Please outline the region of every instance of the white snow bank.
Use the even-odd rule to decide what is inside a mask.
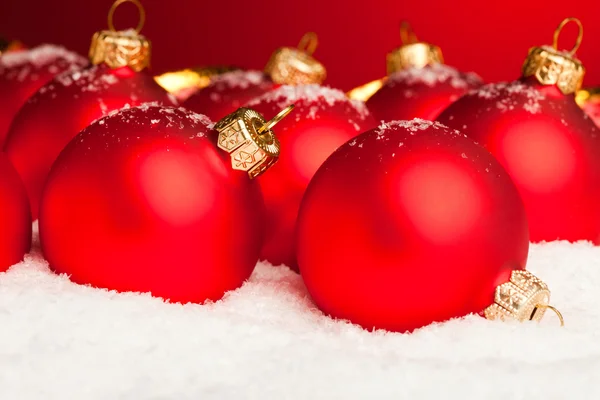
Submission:
[[[474,316],[430,326],[409,335],[367,331],[322,315],[312,304],[299,276],[287,269],[260,264],[248,283],[218,303],[207,305],[170,305],[148,295],[114,293],[73,284],[65,277],[52,274],[36,249],[27,259],[0,276],[0,399],[8,399],[249,399],[565,399],[600,399],[600,254],[600,249],[584,243],[570,244],[560,242],[532,246],[528,268],[545,280],[552,290],[552,303],[565,315],[566,327],[562,329],[550,311],[540,325],[493,322]]]

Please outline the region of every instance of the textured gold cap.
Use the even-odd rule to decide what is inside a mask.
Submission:
[[[585,69],[580,61],[576,59],[574,55],[576,51],[580,46],[583,34],[583,28],[581,22],[576,18],[567,18],[561,22],[554,34],[554,41],[552,47],[544,46],[531,48],[522,68],[522,73],[524,77],[534,76],[539,83],[543,85],[556,85],[564,95],[575,93],[581,86],[585,73]],[[558,50],[558,38],[563,27],[570,22],[575,22],[579,28],[579,34],[573,48],[567,52],[562,52]]]
[[[97,32],[93,35],[89,53],[90,62],[95,65],[103,63],[107,64],[110,68],[117,68],[128,66],[135,71],[140,71],[149,66],[150,62],[151,48],[151,43],[140,33],[145,21],[145,12],[143,7],[138,0],[117,0],[112,6],[109,12],[108,19],[109,30],[105,30]],[[137,28],[123,31],[117,31],[113,24],[113,18],[114,12],[118,6],[127,2],[131,2],[137,6],[140,14],[140,19]]]
[[[219,134],[218,139],[218,147],[231,154],[231,162],[233,169],[246,171],[251,179],[255,178],[276,163],[280,153],[280,143],[274,134],[271,128],[288,114],[295,107],[291,105],[284,109],[271,120],[267,122],[262,115],[250,108],[240,108],[222,119],[214,126]]]
[[[276,50],[272,55],[265,68],[265,73],[269,75],[274,82],[280,84],[294,85],[307,84],[320,84],[326,79],[326,70],[324,66],[312,56],[318,45],[318,38],[315,33],[309,32],[303,36],[297,48],[287,47],[283,47]]]
[[[438,46],[423,42],[418,41],[417,37],[408,22],[402,21],[400,28],[401,40],[403,45],[388,53],[387,58],[387,71],[388,75],[401,70],[413,67],[418,68],[422,68],[428,65],[444,63],[442,52]]]
[[[487,319],[494,320],[498,319],[503,320],[512,320],[525,321],[529,320],[540,321],[544,316],[546,309],[550,309],[557,313],[562,325],[564,322],[561,314],[553,307],[549,305],[550,295],[550,291],[545,283],[526,270],[514,270],[511,274],[510,281],[502,284],[496,288],[494,299],[494,303],[485,309],[484,314]]]

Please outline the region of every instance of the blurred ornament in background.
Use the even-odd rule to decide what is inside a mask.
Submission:
[[[559,240],[577,241],[588,240],[600,245],[600,145],[600,132],[593,122],[575,102],[575,94],[581,86],[585,70],[580,61],[574,55],[581,42],[583,30],[580,20],[569,17],[561,22],[554,34],[553,46],[531,47],[522,69],[522,76],[518,81],[489,84],[464,96],[445,110],[438,119],[442,123],[460,130],[488,149],[503,165],[515,183],[523,199],[528,216],[531,240],[535,242]],[[579,28],[579,34],[573,48],[569,51],[558,51],[558,41],[561,30],[570,22],[575,22]]]
[[[403,332],[472,313],[484,314],[491,319],[539,320],[548,306],[549,294],[546,285],[525,271],[529,245],[529,238],[526,214],[518,192],[507,173],[489,152],[461,133],[434,122],[417,119],[385,123],[345,143],[323,163],[308,186],[299,211],[296,235],[298,265],[308,291],[320,309],[335,318],[346,319],[367,329],[382,329]]]
[[[284,264],[297,271],[294,241],[294,234],[298,209],[306,188],[316,171],[329,155],[344,143],[361,133],[374,127],[376,123],[362,102],[348,99],[343,92],[315,84],[310,85],[282,86],[252,101],[246,105],[265,115],[271,115],[287,104],[296,104],[294,118],[288,118],[279,125],[278,137],[285,151],[270,173],[258,179],[268,212],[265,217],[266,235],[260,257],[274,265]]]
[[[360,99],[367,102],[367,106],[377,120],[409,120],[415,118],[430,120],[435,119],[443,109],[468,91],[481,85],[481,80],[475,73],[463,73],[445,64],[440,47],[428,43],[419,41],[407,22],[402,22],[400,30],[401,38],[403,45],[395,49],[387,55],[387,78],[374,81],[352,90],[348,93],[350,97]]]
[[[0,272],[6,271],[10,266],[23,260],[24,255],[29,252],[31,246],[32,230],[32,220],[27,195],[19,176],[4,154],[0,153],[0,268]]]
[[[19,111],[12,123],[4,147],[5,151],[24,182],[30,199],[33,218],[37,218],[39,199],[48,173],[52,164],[60,152],[74,136],[93,121],[113,111],[126,106],[133,106],[152,101],[159,101],[165,104],[174,104],[169,94],[156,83],[151,75],[145,70],[150,60],[150,42],[140,34],[145,18],[143,7],[137,0],[118,0],[111,7],[108,20],[109,30],[98,32],[93,36],[89,57],[93,65],[86,68],[68,71],[57,76],[37,91]],[[140,20],[136,30],[116,31],[113,25],[112,18],[115,8],[128,1],[134,3],[140,11]]]
[[[310,31],[303,36],[297,48],[283,47],[276,50],[271,56],[265,68],[264,72],[251,70],[247,71],[240,70],[226,73],[216,76],[209,86],[191,95],[184,103],[186,108],[203,114],[214,120],[222,118],[253,99],[281,85],[320,84],[326,79],[326,71],[324,66],[312,56],[318,45],[318,36]]]
[[[201,302],[220,299],[226,291],[236,289],[250,276],[258,260],[265,226],[264,205],[256,177],[271,167],[279,156],[280,145],[271,128],[294,107],[288,107],[269,122],[253,109],[240,109],[215,125],[206,117],[184,109],[148,104],[121,110],[94,122],[73,139],[60,155],[53,167],[43,194],[39,215],[40,238],[43,253],[54,272],[67,274],[73,282],[119,291],[148,292],[174,302]]]
[[[575,97],[575,100],[577,103],[595,123],[600,128],[600,88],[596,87],[597,88],[586,88],[578,90]]]
[[[214,81],[216,77],[225,73],[239,70],[239,68],[228,66],[218,66],[214,67],[210,67],[188,68],[176,71],[167,72],[157,76],[154,78],[157,83],[167,91],[175,96],[180,103],[183,102],[195,92],[208,86]]]
[[[3,146],[11,123],[18,111],[35,92],[58,74],[68,71],[79,69],[88,63],[85,58],[60,46],[45,44],[33,48],[20,51],[14,51],[3,53],[0,58],[0,147]]]
[[[4,38],[0,36],[0,56],[7,53],[17,51],[25,50],[27,48],[26,47],[22,42],[18,41],[11,41]]]

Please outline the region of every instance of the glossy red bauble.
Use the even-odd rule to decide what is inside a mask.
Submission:
[[[4,154],[0,154],[0,272],[6,271],[12,265],[22,260],[25,254],[30,250],[32,233],[32,221],[27,196],[22,183],[17,173]]]
[[[572,95],[563,95],[556,86],[542,86],[532,78],[508,83],[490,84],[465,96],[451,106],[439,117],[439,121],[460,130],[484,146],[500,161],[512,178],[519,190],[527,211],[532,241],[571,240],[589,240],[600,244],[600,145],[600,131],[575,103]]]
[[[112,111],[127,105],[133,106],[156,100],[168,104],[172,103],[166,92],[159,86],[147,72],[134,72],[128,67],[111,69],[105,65],[100,65],[59,75],[33,95],[21,109],[13,121],[4,148],[25,184],[29,196],[33,217],[37,218],[39,199],[48,173],[52,164],[60,152],[79,132],[93,121]]]
[[[15,115],[28,98],[56,75],[65,71],[78,69],[86,65],[87,61],[84,57],[58,46],[50,45],[41,45],[36,48],[3,54],[0,59],[0,149],[4,142],[11,122]]]
[[[478,76],[472,73],[463,73],[450,66],[442,64],[434,64],[422,68],[412,67],[396,72],[389,76],[381,89],[368,99],[367,106],[376,119],[388,121],[397,120],[409,120],[415,118],[420,118],[428,120],[433,120],[448,106],[470,90],[479,86],[483,83]]]
[[[193,111],[206,115],[213,120],[216,121],[235,111],[249,101],[269,91],[275,87],[275,83],[265,74],[259,71],[232,71],[213,78],[213,82],[207,87],[202,89],[188,97],[184,104],[185,107]]]
[[[123,291],[148,292],[175,302],[198,302],[220,299],[226,291],[239,287],[252,272],[258,259],[262,237],[263,205],[258,184],[243,172],[232,170],[229,154],[216,147],[217,135],[208,119],[183,109],[152,106],[143,106],[124,110],[95,122],[83,131],[66,147],[57,160],[48,179],[40,209],[39,227],[42,250],[52,269],[69,275],[74,282]]]
[[[502,167],[486,150],[456,131],[428,121],[392,121],[349,141],[328,158],[315,175],[306,192],[299,212],[297,231],[297,254],[300,271],[309,292],[318,306],[333,317],[347,319],[368,329],[379,328],[395,331],[409,331],[431,323],[482,311],[493,302],[495,288],[509,279],[511,270],[524,268],[528,252],[528,230],[525,212],[516,188]]]
[[[283,86],[249,103],[250,107],[264,115],[274,115],[280,110],[290,104],[295,104],[294,113],[277,125],[278,138],[281,143],[282,153],[277,163],[267,173],[258,178],[263,194],[267,210],[266,231],[265,241],[260,257],[275,265],[284,264],[297,270],[294,243],[294,232],[299,204],[308,184],[319,167],[331,153],[348,140],[375,126],[375,122],[362,102],[350,100],[341,91],[317,85],[301,85],[299,86]]]

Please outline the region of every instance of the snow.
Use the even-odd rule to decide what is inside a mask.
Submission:
[[[23,83],[26,79],[35,80],[39,78],[39,73],[45,70],[51,74],[55,74],[61,71],[70,70],[82,67],[87,64],[87,60],[83,57],[60,46],[48,44],[44,44],[29,50],[5,53],[0,58],[0,76],[8,80],[16,80]]]
[[[546,281],[552,291],[552,303],[565,315],[566,325],[563,329],[549,311],[541,324],[491,322],[475,315],[427,327],[410,334],[370,332],[345,322],[332,320],[314,307],[299,276],[287,268],[259,264],[248,283],[216,303],[204,305],[169,304],[145,294],[121,294],[73,284],[66,277],[51,274],[36,245],[27,259],[0,276],[0,398],[7,399],[185,399],[487,399],[596,399],[600,394],[600,340],[600,290],[600,248],[586,243],[553,243],[532,245],[528,268]]]
[[[491,83],[474,90],[469,93],[483,99],[498,99],[496,102],[496,108],[504,112],[515,109],[524,96],[526,100],[522,107],[528,112],[532,114],[536,114],[541,112],[541,106],[539,102],[547,98],[545,95],[534,87],[530,86],[518,81],[509,82]]]
[[[481,85],[482,81],[480,77],[474,73],[463,73],[452,67],[444,64],[436,64],[423,68],[409,68],[398,71],[389,76],[387,85],[390,86],[400,83],[410,86],[420,84],[432,87],[437,84],[447,82],[453,87],[457,89],[467,89]],[[407,91],[403,94],[407,97],[411,97],[414,93],[411,91]]]
[[[359,116],[363,120],[369,116],[369,112],[364,102],[357,100],[350,100],[343,91],[316,84],[309,84],[307,85],[295,85],[297,86],[285,85],[280,87],[250,101],[247,106],[252,107],[262,103],[274,103],[280,108],[284,108],[292,104],[301,102],[310,105],[307,117],[310,119],[316,119],[319,110],[327,107],[331,107],[338,103],[342,103],[352,108]]]
[[[255,70],[244,71],[242,70],[237,70],[218,75],[212,78],[213,82],[210,85],[216,86],[218,90],[233,89],[237,88],[242,89],[246,89],[251,86],[258,85],[269,82],[267,77],[263,72]]]

